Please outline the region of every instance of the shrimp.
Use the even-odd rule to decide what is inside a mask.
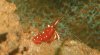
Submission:
[[[42,42],[48,42],[49,43],[56,39],[60,39],[60,38],[57,32],[56,32],[55,28],[57,24],[61,19],[58,19],[50,25],[47,26],[42,33],[40,33],[32,38],[33,42],[36,44],[40,44]]]

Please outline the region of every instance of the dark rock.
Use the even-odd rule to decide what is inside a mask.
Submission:
[[[4,42],[5,40],[6,42],[7,36],[8,33],[2,33],[4,34],[0,34],[0,43]]]

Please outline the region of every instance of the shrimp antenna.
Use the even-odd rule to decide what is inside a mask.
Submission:
[[[58,23],[63,17],[59,18],[58,18],[50,25],[54,27],[58,24]]]

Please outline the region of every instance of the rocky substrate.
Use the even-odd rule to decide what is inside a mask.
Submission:
[[[39,45],[33,43],[32,38],[32,34],[33,32],[36,33],[39,31],[35,28],[32,28],[32,27],[28,29],[28,32],[25,31],[25,33],[19,22],[19,18],[17,14],[16,14],[13,12],[17,9],[16,8],[15,4],[7,2],[6,0],[0,0],[0,55],[100,55],[100,52],[94,49],[92,49],[83,43],[79,42],[80,41],[68,40],[69,39],[63,40],[56,40],[51,43],[44,43],[44,42],[40,44],[37,44]]]

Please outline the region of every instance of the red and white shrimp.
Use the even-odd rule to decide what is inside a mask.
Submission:
[[[55,28],[57,24],[60,20],[61,19],[58,19],[50,25],[47,26],[47,28],[45,28],[43,32],[38,34],[39,35],[34,36],[33,39],[32,39],[35,44],[40,44],[42,42],[50,42],[56,39],[60,39],[59,35],[58,34],[55,29]]]

